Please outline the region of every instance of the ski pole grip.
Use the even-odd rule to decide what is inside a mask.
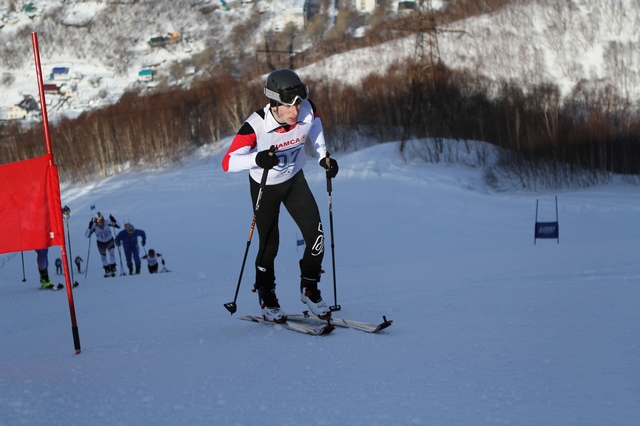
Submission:
[[[263,173],[262,178],[260,184],[261,189],[264,189],[267,180],[269,169],[265,169]],[[275,153],[277,150],[276,146],[272,145],[269,149],[269,155],[271,156],[275,155]]]
[[[332,192],[332,185],[331,180],[333,180],[329,177],[330,159],[330,152],[327,151],[325,159],[327,167],[326,174],[327,188],[327,192],[330,193]]]

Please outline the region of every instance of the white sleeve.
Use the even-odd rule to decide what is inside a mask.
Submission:
[[[314,120],[312,127],[309,133],[309,137],[312,143],[315,150],[319,157],[318,162],[325,157],[327,152],[321,118],[317,117]]]
[[[257,167],[255,159],[258,152],[251,152],[252,148],[248,146],[243,146],[232,152],[229,152],[228,168],[227,172],[236,172],[253,168]]]

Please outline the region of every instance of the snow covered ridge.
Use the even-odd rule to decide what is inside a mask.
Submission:
[[[524,87],[549,82],[559,85],[563,94],[569,93],[581,80],[592,80],[610,84],[617,88],[622,95],[632,100],[640,100],[640,40],[640,3],[632,0],[603,1],[599,0],[533,0],[508,6],[497,12],[453,23],[442,29],[456,29],[464,32],[441,32],[438,37],[440,56],[446,67],[472,70],[491,79],[512,81]],[[344,54],[333,56],[300,70],[302,74],[324,79],[340,78],[344,83],[356,85],[369,73],[384,74],[390,63],[414,56],[416,36],[412,35],[377,46],[360,49]]]

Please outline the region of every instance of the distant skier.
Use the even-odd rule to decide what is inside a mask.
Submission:
[[[137,229],[130,223],[126,225],[125,230],[120,231],[116,237],[115,242],[118,246],[123,245],[126,261],[129,271],[129,275],[133,275],[133,266],[135,262],[135,274],[140,274],[141,262],[139,255],[138,236],[142,239],[141,243],[143,247],[146,245],[146,234],[143,230]]]
[[[76,264],[78,271],[78,273],[81,273],[81,264],[83,261],[83,260],[80,256],[76,256],[75,260],[74,258],[74,263]]]
[[[85,234],[87,238],[91,238],[91,234],[95,232],[97,241],[97,246],[100,253],[103,266],[105,273],[104,277],[116,277],[116,263],[114,239],[111,227],[120,228],[120,224],[111,214],[109,217],[110,221],[105,223],[104,218],[99,211],[94,218],[90,221],[89,226]],[[107,258],[107,252],[108,251],[110,263]]]
[[[148,269],[150,274],[158,273],[159,261],[163,265],[162,272],[169,272],[165,266],[165,261],[161,253],[156,253],[154,249],[150,249],[147,255],[143,256],[142,259],[148,261]]]
[[[58,275],[62,275],[63,273],[62,266],[62,262],[60,258],[56,258],[55,262],[56,270],[56,274]]]

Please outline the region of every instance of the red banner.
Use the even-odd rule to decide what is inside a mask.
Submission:
[[[10,252],[33,250],[53,246],[62,246],[64,242],[64,235],[57,166],[53,162],[51,153],[37,158],[8,164],[0,165],[0,254]]]

